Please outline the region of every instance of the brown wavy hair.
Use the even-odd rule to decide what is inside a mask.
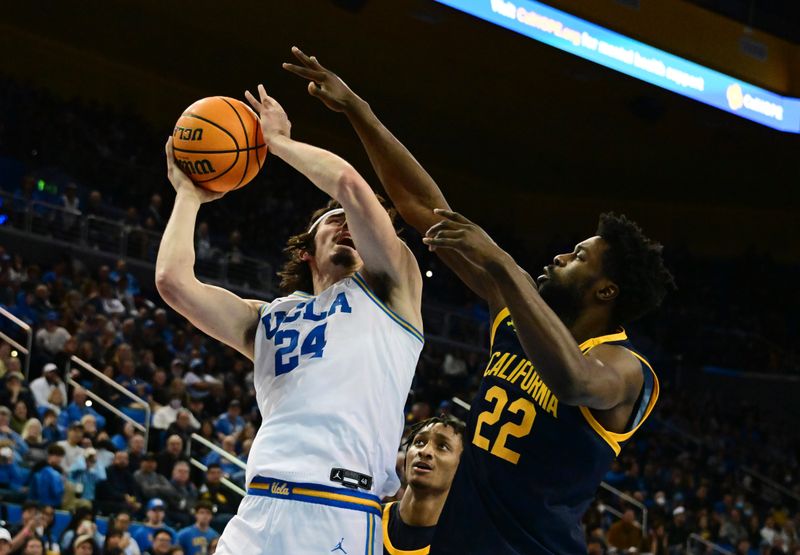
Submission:
[[[310,233],[305,231],[289,237],[283,251],[287,259],[277,274],[280,279],[280,290],[285,294],[289,294],[295,291],[301,291],[313,294],[313,280],[309,262],[302,259],[303,253],[315,254],[315,237],[318,226]],[[308,219],[305,229],[309,227],[314,221],[326,212],[333,209],[341,208],[341,204],[337,201],[332,199],[324,206],[314,211]],[[382,206],[386,209],[395,230],[399,235],[400,231],[396,219],[397,213],[390,203],[380,195],[376,195]]]

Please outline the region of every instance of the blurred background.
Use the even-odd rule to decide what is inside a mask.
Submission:
[[[295,44],[343,77],[435,177],[453,207],[483,226],[532,273],[594,231],[599,212],[625,212],[661,243],[679,286],[659,311],[629,330],[662,379],[662,398],[650,423],[624,451],[605,485],[585,521],[593,550],[655,552],[665,536],[671,553],[800,553],[799,439],[800,353],[796,344],[800,327],[800,202],[797,134],[776,131],[608,69],[430,0],[304,0],[257,2],[89,2],[36,1],[3,6],[0,27],[0,241],[3,247],[2,276],[4,383],[18,369],[27,388],[51,361],[57,364],[66,387],[63,407],[72,402],[77,384],[95,388],[105,381],[71,356],[135,394],[135,400],[111,387],[99,396],[141,427],[151,451],[166,453],[169,422],[155,433],[152,415],[176,396],[195,420],[201,436],[243,461],[257,425],[249,363],[207,338],[166,308],[153,288],[153,263],[174,194],[165,176],[163,146],[182,110],[200,97],[223,95],[238,98],[261,82],[289,113],[295,138],[332,150],[354,164],[377,190],[381,187],[348,121],[307,95],[304,82],[280,69]],[[800,98],[800,3],[788,0],[547,0],[545,4],[783,96]],[[247,187],[201,209],[196,245],[202,278],[259,299],[274,295],[282,245],[325,199],[301,176],[270,155],[261,174]],[[454,397],[469,402],[486,358],[487,310],[406,230],[424,272],[426,347],[407,408],[408,423],[442,411],[464,414]],[[94,399],[109,438],[89,438],[92,447],[129,451],[129,445],[110,443],[128,421]],[[37,465],[10,442],[23,476],[0,484],[17,506],[29,496],[24,475]],[[45,418],[46,407],[33,398],[15,415],[19,394],[0,396],[18,422]],[[184,456],[206,466],[214,449],[178,429]],[[608,530],[625,522],[628,508],[640,533],[632,545],[618,545]],[[233,398],[241,401],[242,427],[213,431]],[[99,514],[120,509],[99,487]],[[206,472],[192,465],[192,480],[208,492]],[[224,478],[236,486],[239,468],[228,460]],[[142,519],[148,496],[138,490],[140,506],[127,508]],[[66,438],[69,419],[57,424],[53,440]],[[9,526],[23,524],[5,510]],[[171,507],[176,526],[183,509]]]

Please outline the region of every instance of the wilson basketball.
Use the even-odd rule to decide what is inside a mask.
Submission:
[[[258,119],[254,111],[242,102],[229,97],[215,96],[201,99],[189,106],[178,119],[173,132],[174,157],[177,164],[197,185],[212,191],[223,192],[240,188],[252,180],[263,165],[267,150]]]

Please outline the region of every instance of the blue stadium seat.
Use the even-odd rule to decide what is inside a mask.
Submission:
[[[107,517],[96,517],[95,522],[96,526],[99,533],[105,536],[107,534],[109,522]]]
[[[17,504],[9,503],[5,503],[6,511],[6,517],[8,524],[13,525],[17,525],[21,524],[22,520],[22,509],[21,505]]]
[[[62,510],[56,510],[55,512],[53,526],[53,537],[59,537],[62,533],[68,526],[71,519],[71,515],[69,512]]]
[[[130,417],[135,421],[140,424],[145,425],[146,415],[144,409],[134,408],[124,406],[120,408],[121,412]]]

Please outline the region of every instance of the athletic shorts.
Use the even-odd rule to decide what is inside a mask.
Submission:
[[[381,513],[380,499],[373,495],[346,488],[337,488],[312,484],[295,483],[257,476],[249,485],[247,494],[239,505],[238,514],[229,521],[221,537],[216,551],[216,555],[337,555],[382,555]]]

